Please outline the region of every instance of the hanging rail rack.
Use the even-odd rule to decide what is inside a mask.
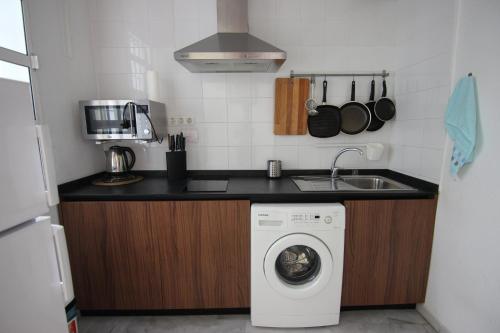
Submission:
[[[317,77],[375,77],[375,76],[384,78],[389,76],[390,74],[385,69],[381,72],[377,73],[295,73],[292,69],[290,72],[290,78],[299,77],[310,77],[311,79]]]

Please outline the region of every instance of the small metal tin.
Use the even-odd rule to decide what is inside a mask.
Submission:
[[[280,178],[281,176],[281,160],[268,160],[267,163],[267,177],[270,178]]]

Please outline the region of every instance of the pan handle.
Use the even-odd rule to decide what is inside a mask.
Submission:
[[[327,88],[327,84],[328,84],[326,80],[324,80],[323,83],[323,91],[322,104],[325,105],[326,105],[326,100]]]
[[[372,79],[371,84],[370,92],[370,96],[369,100],[372,101],[374,101],[375,85],[375,80]]]
[[[386,97],[387,93],[386,81],[384,77],[383,82],[383,87],[382,98],[385,97]]]
[[[351,101],[355,101],[355,82],[353,79],[351,86]]]

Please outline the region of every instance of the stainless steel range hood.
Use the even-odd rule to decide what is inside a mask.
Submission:
[[[219,72],[276,72],[286,59],[286,52],[260,39],[248,34],[248,9],[247,0],[217,0],[217,11],[218,33],[174,52],[175,59],[190,71],[210,73]]]

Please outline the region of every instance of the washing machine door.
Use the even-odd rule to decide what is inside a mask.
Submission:
[[[333,270],[333,259],[331,253],[326,244],[316,237],[308,234],[298,233],[285,236],[277,240],[267,251],[264,261],[264,272],[266,279],[273,289],[285,296],[296,299],[308,298],[318,293],[325,288],[331,277]]]

